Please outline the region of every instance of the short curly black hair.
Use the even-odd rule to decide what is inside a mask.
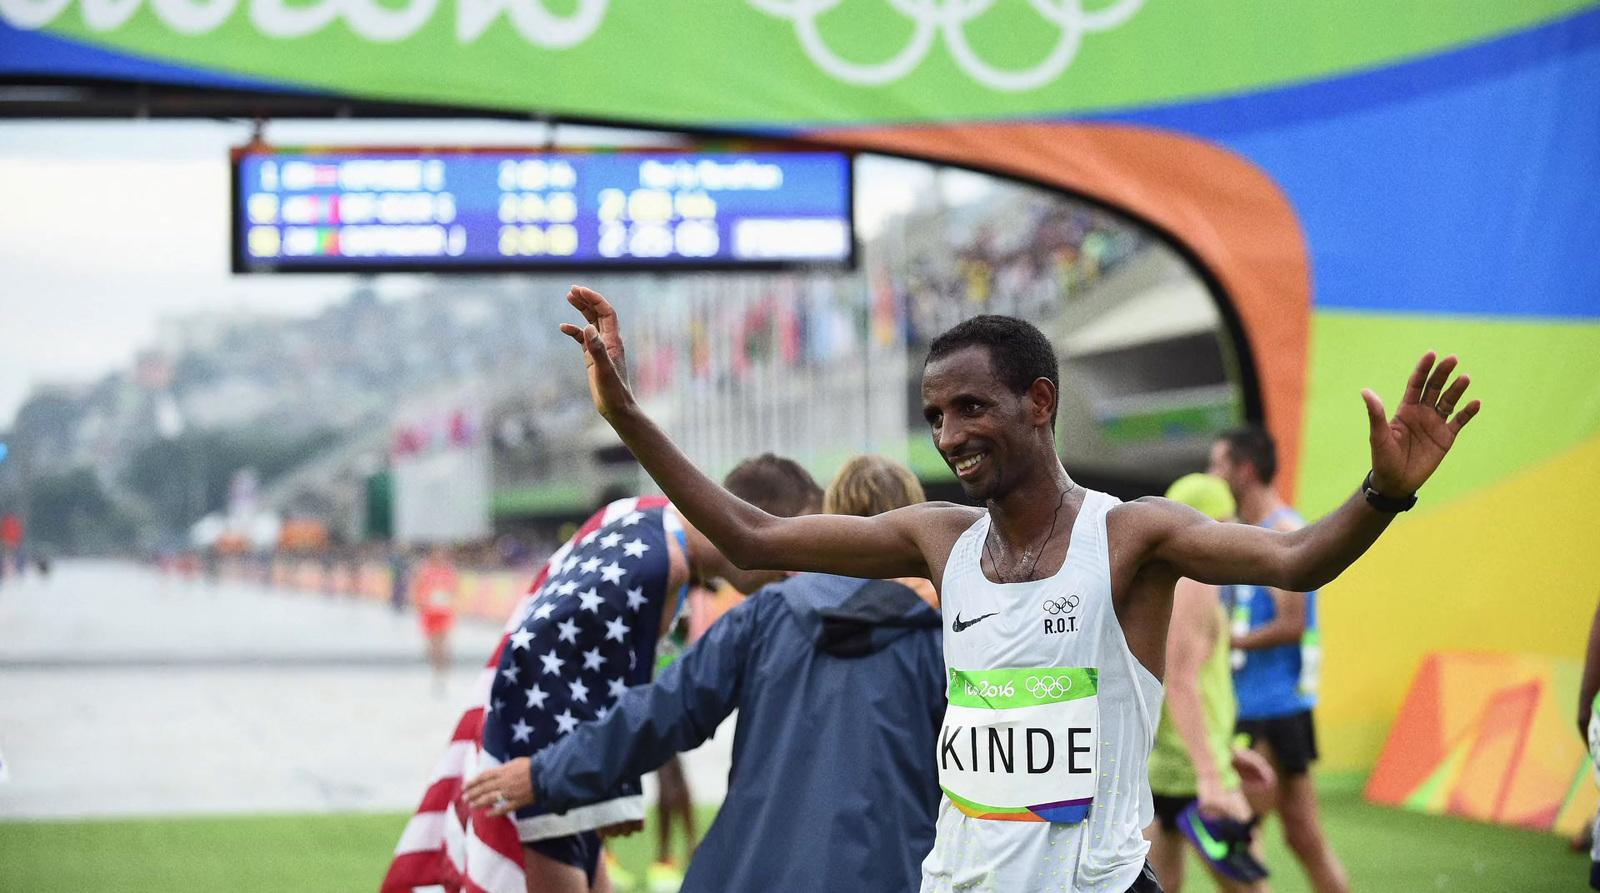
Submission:
[[[925,365],[971,346],[981,346],[987,349],[993,367],[1002,384],[1018,395],[1025,394],[1038,378],[1047,378],[1058,392],[1057,406],[1052,408],[1051,423],[1055,424],[1059,401],[1060,376],[1058,359],[1048,338],[1033,324],[1015,317],[1000,315],[979,315],[961,322],[933,340]]]

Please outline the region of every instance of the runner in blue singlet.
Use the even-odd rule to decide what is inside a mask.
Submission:
[[[1261,793],[1251,798],[1253,811],[1262,817],[1276,808],[1282,817],[1285,837],[1317,893],[1349,893],[1348,876],[1322,831],[1309,767],[1318,757],[1313,712],[1320,669],[1320,635],[1317,623],[1316,592],[1291,592],[1260,586],[1241,585],[1225,588],[1224,597],[1232,618],[1234,683],[1239,705],[1238,732],[1251,738],[1252,746],[1272,763],[1279,781],[1271,796]],[[1285,533],[1303,528],[1306,524],[1279,496],[1272,485],[1277,467],[1276,446],[1265,430],[1252,426],[1225,433],[1213,446],[1209,472],[1227,481],[1236,501],[1240,521]]]

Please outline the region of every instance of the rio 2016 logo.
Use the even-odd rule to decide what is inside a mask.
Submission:
[[[393,6],[374,0],[319,0],[313,3],[291,3],[286,0],[148,0],[157,18],[171,30],[186,35],[204,35],[220,27],[242,5],[248,5],[248,21],[262,35],[277,39],[299,38],[316,33],[340,18],[351,31],[370,42],[385,43],[408,39],[434,16],[442,0],[414,0]],[[456,0],[456,38],[461,44],[475,41],[503,13],[526,42],[545,49],[565,49],[581,44],[596,32],[604,20],[609,0],[576,0],[575,8],[565,16],[550,12],[542,0]],[[0,15],[16,27],[29,30],[41,28],[57,18],[73,0],[0,0]],[[79,0],[84,22],[93,32],[110,32],[124,25],[145,0]]]
[[[1047,56],[1030,68],[1002,68],[984,59],[967,38],[967,26],[990,11],[996,0],[888,0],[894,10],[914,24],[907,42],[883,62],[855,63],[836,54],[819,30],[818,19],[841,4],[842,0],[746,0],[754,10],[792,22],[801,49],[820,70],[841,83],[862,87],[884,86],[899,81],[918,67],[941,37],[955,63],[971,80],[994,91],[1017,92],[1051,85],[1073,62],[1086,34],[1110,30],[1127,22],[1146,0],[1116,0],[1094,9],[1085,9],[1085,0],[1027,0],[1039,19],[1060,32]],[[210,34],[245,6],[250,24],[261,35],[278,40],[309,36],[340,20],[355,34],[372,43],[392,43],[411,37],[433,18],[444,0],[413,0],[393,5],[375,0],[318,0],[306,4],[283,0],[147,0],[156,18],[175,33],[193,36]],[[544,0],[456,0],[455,40],[463,45],[477,40],[502,14],[527,43],[546,50],[566,50],[586,42],[604,23],[610,0],[576,0],[567,14],[552,13]],[[74,0],[0,0],[0,16],[19,29],[40,29],[59,17]],[[124,26],[146,0],[78,0],[84,22],[91,31],[104,34]]]

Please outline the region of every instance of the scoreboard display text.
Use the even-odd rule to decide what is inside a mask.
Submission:
[[[853,262],[850,158],[835,152],[634,152],[590,153],[495,150],[318,150],[235,151],[234,158],[233,268],[235,272],[446,271],[459,270],[772,268],[807,264],[846,266]]]

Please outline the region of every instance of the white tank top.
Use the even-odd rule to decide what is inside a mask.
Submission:
[[[1118,499],[1090,490],[1071,530],[1068,555],[1061,569],[1048,579],[998,585],[984,577],[980,562],[991,519],[986,514],[956,540],[945,569],[941,595],[947,680],[954,678],[949,711],[940,733],[942,796],[935,845],[922,865],[922,893],[953,891],[1123,893],[1137,880],[1149,848],[1141,833],[1154,817],[1146,770],[1162,696],[1161,684],[1129,651],[1113,606],[1105,518]],[[1075,728],[1069,745],[1061,725],[1085,725],[1085,703],[1045,705],[1025,693],[1059,698],[1064,688],[1095,692],[1098,714],[1093,755],[1086,749],[1092,738]],[[1026,717],[1067,708],[1069,719],[1030,720],[1057,724],[1054,742],[1024,719],[987,725],[972,720],[975,715]],[[957,710],[985,693],[999,693],[989,704],[1011,710]],[[1079,815],[1092,794],[1085,819],[1069,822],[1042,819],[1075,809]],[[985,808],[1010,796],[1031,808]],[[1067,755],[1074,759],[1073,775],[1061,775]],[[1045,774],[1027,775],[1039,766],[1052,766]],[[1072,794],[1062,794],[1061,784],[1078,787]]]

